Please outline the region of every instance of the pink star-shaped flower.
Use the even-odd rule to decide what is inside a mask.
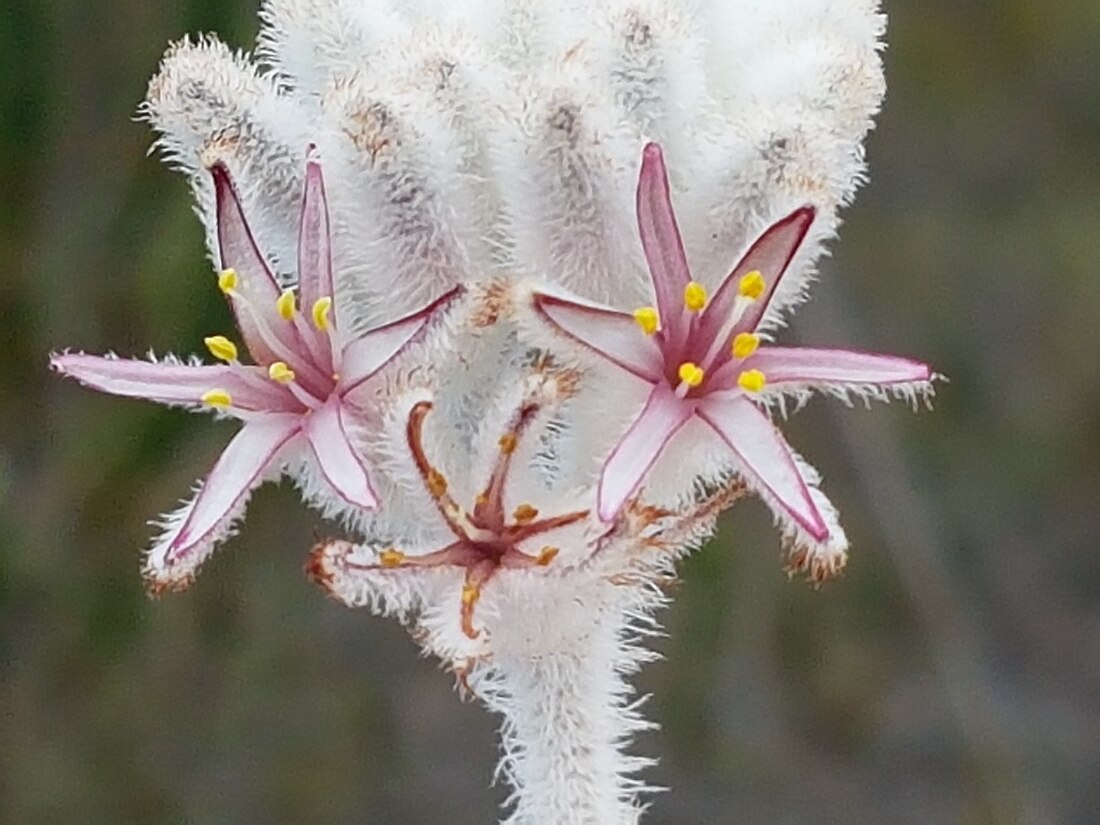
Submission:
[[[837,349],[764,345],[761,330],[781,280],[815,219],[815,208],[804,206],[770,226],[749,248],[709,299],[704,286],[692,280],[670,198],[669,185],[660,146],[652,143],[645,146],[637,191],[638,224],[656,298],[655,305],[627,313],[544,291],[534,293],[535,307],[548,322],[574,340],[653,386],[646,404],[604,462],[597,495],[600,519],[611,521],[641,484],[672,438],[693,418],[699,418],[733,451],[748,482],[771,504],[784,525],[820,544],[830,540],[830,524],[812,493],[811,472],[796,457],[761,405],[776,394],[817,389],[910,395],[928,391],[934,373],[927,364],[904,358]]]
[[[509,514],[504,501],[517,444],[540,409],[535,402],[523,404],[498,442],[499,451],[488,478],[471,508],[466,508],[453,497],[445,475],[433,465],[424,445],[423,424],[433,405],[425,400],[411,408],[407,426],[407,441],[417,472],[452,537],[441,549],[409,554],[394,548],[385,549],[373,561],[358,561],[357,547],[345,541],[326,542],[314,548],[307,573],[333,596],[343,601],[349,587],[356,590],[356,579],[369,584],[374,576],[428,573],[442,569],[463,570],[460,616],[461,631],[468,639],[476,639],[481,632],[474,627],[474,611],[485,585],[500,571],[546,568],[557,558],[560,549],[542,542],[551,534],[581,522],[589,516],[586,509],[544,517],[531,503],[521,503]]]
[[[221,271],[217,282],[229,300],[244,342],[255,364],[241,364],[236,345],[223,335],[205,338],[207,349],[224,364],[203,365],[171,359],[158,362],[66,353],[51,356],[53,368],[103,392],[224,413],[243,422],[191,502],[165,520],[166,530],[148,555],[145,570],[155,590],[187,587],[199,565],[229,532],[235,519],[242,513],[251,491],[296,456],[310,458],[333,494],[351,508],[374,508],[378,503],[366,463],[348,435],[348,397],[397,356],[426,325],[434,311],[454,295],[453,291],[413,314],[360,335],[349,334],[333,301],[333,267],[328,209],[320,164],[311,159],[307,164],[298,246],[298,291],[281,288],[254,241],[227,169],[220,163],[212,167]]]

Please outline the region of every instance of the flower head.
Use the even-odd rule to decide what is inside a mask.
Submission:
[[[731,450],[744,477],[771,504],[777,516],[804,546],[832,547],[827,565],[813,573],[827,575],[843,555],[842,536],[819,492],[813,489],[813,474],[792,451],[764,409],[770,400],[815,389],[912,395],[929,391],[933,373],[927,364],[903,358],[837,349],[772,346],[762,328],[779,286],[815,219],[814,207],[802,207],[769,226],[747,250],[712,295],[691,275],[671,201],[669,184],[660,147],[652,143],[644,148],[636,200],[638,225],[656,302],[629,313],[588,303],[550,291],[535,292],[535,307],[548,322],[585,348],[652,385],[647,402],[602,465],[597,511],[603,520],[613,520],[684,426],[697,418]]]
[[[57,367],[103,390],[214,410],[245,422],[197,498],[175,516],[147,563],[158,587],[183,583],[241,510],[251,486],[284,467],[304,470],[307,492],[344,505],[354,537],[321,543],[310,556],[309,575],[343,603],[395,616],[504,719],[501,776],[515,788],[509,822],[637,822],[642,807],[641,759],[623,753],[630,736],[645,727],[625,678],[650,657],[643,644],[677,560],[711,534],[717,515],[752,486],[768,500],[794,540],[791,565],[821,579],[840,568],[846,540],[812,470],[790,450],[766,413],[790,392],[916,393],[928,389],[931,372],[916,362],[854,353],[772,346],[766,332],[782,307],[803,296],[806,270],[865,174],[863,140],[882,97],[878,3],[822,0],[799,4],[612,0],[596,3],[456,2],[440,15],[434,4],[368,4],[343,0],[264,0],[257,62],[209,37],[171,47],[143,107],[167,159],[190,177],[244,342],[214,335],[205,343],[220,365],[155,364],[59,355]],[[355,389],[415,337],[436,304],[390,323],[456,283],[465,295],[397,368],[359,395]],[[297,148],[310,142],[324,159],[333,211],[364,216],[338,224],[336,288],[320,168],[298,164]],[[658,146],[645,148],[635,203],[631,197],[643,135],[659,140],[678,168],[678,227]],[[764,217],[787,215],[762,233],[722,285],[709,282]],[[256,248],[280,263],[300,258],[298,291],[281,290]],[[571,339],[582,344],[591,369],[575,369]],[[557,290],[624,304],[615,309],[578,300]],[[619,391],[636,376],[647,400]],[[251,229],[223,167],[232,168]],[[238,363],[242,342],[254,364]]]
[[[368,548],[365,560],[362,550],[346,542],[333,542],[316,547],[309,569],[313,578],[338,598],[354,604],[355,596],[349,596],[349,580],[352,591],[375,578],[403,578],[425,572],[452,571],[463,578],[457,607],[462,633],[473,641],[481,634],[474,624],[474,610],[487,583],[501,570],[534,570],[550,567],[562,550],[553,544],[554,534],[583,522],[590,513],[585,509],[545,516],[530,500],[507,505],[506,493],[520,440],[541,411],[538,399],[528,396],[514,412],[497,441],[489,475],[469,506],[456,500],[446,474],[434,464],[425,446],[424,424],[434,405],[425,399],[414,404],[409,412],[406,430],[407,448],[418,475],[449,537],[441,548],[410,552],[393,547]]]
[[[226,414],[244,424],[220,457],[194,498],[166,520],[166,529],[147,557],[145,569],[154,590],[182,588],[189,584],[198,566],[231,530],[252,489],[276,473],[295,456],[305,458],[318,470],[328,489],[344,507],[370,509],[379,504],[365,460],[352,437],[349,404],[352,395],[404,349],[452,292],[417,312],[360,335],[346,331],[335,296],[328,209],[320,164],[311,159],[307,164],[299,227],[297,289],[281,288],[255,242],[226,167],[218,162],[209,169],[213,179],[220,269],[216,283],[229,300],[244,344],[255,364],[240,363],[238,346],[223,334],[205,338],[206,349],[222,364],[206,365],[169,359],[159,362],[65,353],[50,358],[54,369],[100,391]]]

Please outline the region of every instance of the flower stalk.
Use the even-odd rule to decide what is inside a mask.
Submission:
[[[646,727],[629,701],[631,693],[625,677],[637,664],[622,652],[624,638],[629,632],[622,612],[600,610],[589,613],[584,624],[560,631],[551,650],[531,649],[495,655],[490,670],[475,686],[489,707],[502,715],[503,775],[514,789],[510,822],[520,825],[554,822],[599,823],[634,823],[640,815],[639,793],[644,787],[633,774],[648,762],[625,753],[633,732]],[[597,601],[602,604],[617,602],[624,594],[606,592]],[[522,612],[508,620],[522,622],[528,619]]]

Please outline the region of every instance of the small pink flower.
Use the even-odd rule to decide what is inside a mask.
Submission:
[[[705,288],[691,278],[670,198],[669,186],[660,146],[650,143],[644,150],[637,192],[638,224],[656,298],[655,305],[627,313],[547,292],[536,292],[534,302],[542,316],[564,334],[653,386],[647,402],[605,461],[597,495],[600,519],[611,521],[641,484],[672,438],[693,418],[701,419],[735,454],[748,482],[765,497],[787,527],[821,545],[829,540],[831,527],[814,496],[812,472],[793,453],[761,405],[783,393],[822,389],[834,392],[915,394],[928,391],[934,373],[927,364],[903,358],[836,349],[764,345],[761,328],[780,283],[814,220],[815,208],[806,205],[769,227],[748,249],[709,300]]]
[[[435,310],[455,295],[453,291],[412,314],[358,336],[349,333],[335,303],[330,225],[320,164],[308,161],[298,240],[298,290],[281,288],[256,245],[227,170],[220,162],[212,167],[221,271],[217,282],[229,300],[242,338],[255,364],[241,364],[236,345],[223,335],[205,338],[206,346],[222,365],[183,363],[173,357],[159,362],[65,353],[52,355],[51,366],[86,385],[105,392],[228,414],[245,424],[223,452],[193,500],[165,520],[166,530],[149,554],[145,570],[155,590],[187,587],[199,565],[231,530],[252,489],[279,472],[295,454],[311,458],[331,492],[348,507],[370,509],[379,504],[366,463],[348,435],[348,396],[393,360],[426,325]]]

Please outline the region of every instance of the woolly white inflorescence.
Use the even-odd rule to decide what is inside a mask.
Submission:
[[[814,216],[759,319],[766,341],[790,307],[805,298],[815,262],[864,175],[863,141],[885,91],[878,51],[884,23],[875,0],[608,0],[604,2],[523,0],[265,0],[256,57],[232,51],[213,38],[181,41],[169,50],[143,107],[165,159],[189,176],[214,260],[219,260],[217,217],[208,169],[219,163],[232,175],[256,240],[284,284],[293,280],[306,154],[323,166],[331,224],[335,294],[345,329],[368,330],[395,320],[460,285],[463,297],[438,310],[428,333],[412,343],[397,366],[353,400],[348,428],[369,462],[379,507],[360,511],[335,498],[310,460],[294,461],[287,470],[325,514],[345,517],[360,539],[322,543],[312,553],[308,572],[332,597],[409,624],[417,641],[453,669],[463,686],[503,715],[503,775],[514,787],[508,822],[629,824],[639,818],[646,788],[634,773],[647,762],[623,754],[632,734],[643,727],[625,677],[651,656],[642,645],[676,560],[709,536],[718,513],[750,489],[774,509],[790,553],[789,567],[821,582],[842,570],[847,542],[815,472],[792,452],[789,461],[813,518],[798,517],[767,477],[753,475],[753,454],[730,450],[698,419],[682,428],[612,518],[599,517],[596,493],[605,463],[646,401],[645,385],[598,357],[535,312],[532,295],[558,293],[626,312],[654,303],[646,253],[639,241],[639,169],[646,144],[660,144],[692,281],[712,294],[750,242],[796,208]],[[885,385],[845,371],[769,388],[754,400],[763,411],[816,389],[868,398],[927,393],[932,373]]]

